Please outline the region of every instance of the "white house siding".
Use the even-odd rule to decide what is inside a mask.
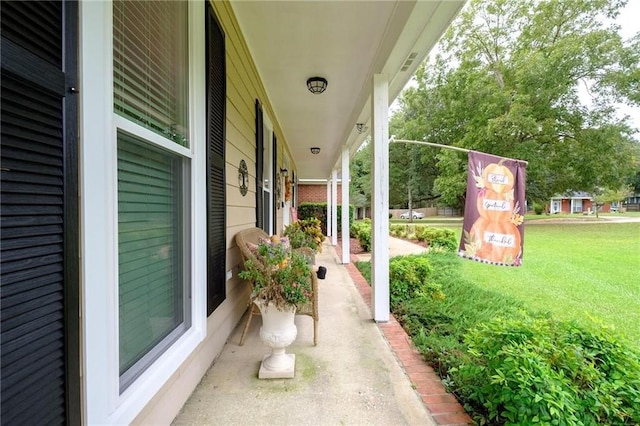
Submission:
[[[255,226],[255,100],[259,99],[264,111],[273,124],[278,143],[278,164],[282,166],[284,157],[292,158],[290,154],[285,154],[286,147],[282,133],[270,106],[266,94],[229,2],[212,2],[215,12],[225,35],[227,91],[226,118],[226,185],[227,251],[226,270],[232,272],[232,278],[226,281],[227,298],[207,320],[207,335],[203,341],[134,420],[132,424],[167,424],[174,418],[190,394],[217,356],[246,309],[249,287],[237,278],[241,256],[234,242],[235,233],[243,229]],[[238,182],[238,165],[243,158],[247,162],[249,173],[249,190],[245,197],[240,194]],[[278,230],[282,229],[283,209],[277,209]],[[290,164],[289,174],[294,168]]]

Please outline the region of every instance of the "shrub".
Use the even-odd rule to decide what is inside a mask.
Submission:
[[[539,203],[534,203],[533,205],[534,213],[537,215],[542,215],[544,211],[544,205]]]
[[[367,218],[361,220],[353,222],[350,227],[350,236],[353,238],[358,238],[358,234],[362,228],[371,228],[371,219]]]
[[[298,205],[297,213],[299,218],[302,219],[316,218],[320,221],[321,231],[323,235],[327,234],[326,224],[327,218],[327,203],[317,203],[305,202]],[[349,228],[352,224],[354,215],[354,206],[349,204]],[[338,226],[340,229],[341,219],[341,205],[337,205],[337,220]]]
[[[351,229],[353,230],[353,234],[354,238],[357,238],[360,245],[363,250],[368,252],[371,251],[371,219],[364,219],[361,221],[355,222]]]
[[[444,294],[442,291],[441,286],[432,280],[432,268],[428,258],[423,255],[410,255],[406,256],[398,256],[391,259],[389,265],[390,299],[392,308],[409,299],[427,297],[436,300],[440,300],[444,299]]]
[[[430,247],[439,248],[449,251],[455,251],[458,246],[454,231],[446,228],[438,228],[426,226],[416,227],[416,239],[426,242]]]
[[[468,356],[459,368],[450,371],[457,392],[474,407],[482,409],[490,424],[530,424],[534,423],[553,424],[640,424],[640,355],[625,347],[602,327],[589,331],[573,322],[565,322],[543,317],[533,317],[523,313],[514,317],[497,318],[480,325],[465,336]]]
[[[402,238],[400,236],[404,233],[406,236],[406,226],[401,224],[391,224],[390,227],[390,234],[393,236]]]

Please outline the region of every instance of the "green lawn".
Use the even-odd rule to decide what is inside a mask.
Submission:
[[[523,300],[532,310],[551,311],[557,318],[574,319],[587,324],[590,318],[613,327],[621,334],[626,336],[636,347],[640,347],[640,223],[591,223],[587,224],[558,224],[530,225],[525,231],[523,266],[519,268],[505,268],[468,261],[463,262],[463,275],[483,288],[492,290]]]

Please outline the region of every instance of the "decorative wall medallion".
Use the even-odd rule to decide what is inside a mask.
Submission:
[[[241,160],[238,170],[238,180],[240,192],[242,196],[246,195],[248,191],[248,181],[249,177],[248,170],[245,160]]]

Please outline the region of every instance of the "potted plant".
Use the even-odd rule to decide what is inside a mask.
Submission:
[[[294,322],[296,308],[308,302],[311,295],[311,268],[303,254],[291,249],[288,239],[274,236],[269,240],[262,241],[250,248],[254,256],[244,262],[244,270],[239,273],[239,277],[253,283],[252,299],[262,314],[263,324],[260,331],[260,337],[273,351],[263,359],[259,374],[259,378],[293,378],[295,363],[295,355],[285,353],[287,348],[297,337],[297,329]]]
[[[295,249],[307,247],[310,248],[316,252],[321,252],[324,239],[319,219],[315,218],[308,218],[291,224],[285,228],[284,234],[290,241],[291,247]]]

